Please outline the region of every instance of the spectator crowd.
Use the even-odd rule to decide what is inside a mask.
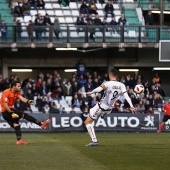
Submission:
[[[31,100],[35,100],[35,105],[38,109],[39,112],[46,113],[59,113],[63,114],[68,113],[62,105],[61,101],[67,96],[70,96],[72,99],[70,106],[72,109],[70,113],[75,113],[75,108],[79,108],[83,113],[88,113],[90,108],[92,108],[95,104],[101,100],[103,92],[99,93],[94,96],[85,96],[86,92],[91,91],[95,88],[99,86],[105,81],[109,80],[107,73],[101,75],[96,71],[91,73],[87,71],[86,66],[81,59],[77,65],[77,72],[74,72],[70,78],[65,78],[60,75],[56,69],[53,73],[48,72],[47,74],[41,73],[38,75],[36,80],[29,78],[25,79],[22,83],[22,92],[23,96]],[[154,114],[153,108],[161,109],[163,105],[165,95],[164,91],[161,86],[161,80],[158,74],[155,74],[155,76],[149,80],[147,80],[141,75],[137,72],[134,74],[128,74],[124,76],[118,78],[118,80],[126,85],[127,91],[131,99],[134,106],[135,106],[138,113]],[[122,95],[113,107],[113,112],[129,112],[129,105]],[[13,75],[8,78],[4,79],[0,73],[0,92],[10,87],[10,83],[14,80],[18,80],[20,81],[17,75]],[[22,103],[18,100],[15,105],[16,109],[31,111],[30,105]],[[133,90],[136,84],[143,84],[145,88],[145,92],[140,94],[136,94]],[[60,108],[56,105],[55,100],[60,104]],[[34,99],[36,95],[36,100]]]

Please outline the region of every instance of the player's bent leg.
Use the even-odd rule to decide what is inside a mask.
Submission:
[[[95,121],[89,117],[88,117],[84,123],[90,136],[92,140],[93,141],[85,146],[98,146],[99,144],[96,137],[93,125],[92,126],[92,122]]]

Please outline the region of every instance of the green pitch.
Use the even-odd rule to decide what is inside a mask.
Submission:
[[[152,134],[145,133],[141,134],[135,133],[97,133],[98,141],[99,139],[100,146],[96,147],[85,147],[85,144],[91,142],[87,133],[68,133],[60,134],[56,133],[50,134],[43,133],[43,134],[38,133],[38,134],[23,133],[23,140],[28,141],[30,145],[21,146],[15,145],[15,134],[10,133],[6,134],[2,133],[4,134],[0,134],[0,170],[69,170],[165,170],[170,168],[170,134]]]

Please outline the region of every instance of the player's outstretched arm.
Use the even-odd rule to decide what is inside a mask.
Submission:
[[[90,92],[85,93],[88,95],[94,94],[92,93],[97,93],[103,90],[103,87],[100,86],[98,87],[92,91]]]
[[[136,113],[136,110],[132,103],[130,98],[128,94],[127,93],[126,91],[124,94],[123,94],[128,103],[129,103],[131,112],[134,114]]]
[[[34,105],[34,101],[32,100],[27,99],[21,96],[19,97],[21,98],[19,98],[22,102],[27,103],[31,105]]]

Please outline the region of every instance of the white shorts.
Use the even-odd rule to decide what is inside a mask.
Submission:
[[[90,118],[95,120],[99,118],[101,116],[103,116],[110,113],[112,110],[106,110],[106,111],[100,108],[98,104],[97,104],[92,108],[90,109],[89,116]]]

